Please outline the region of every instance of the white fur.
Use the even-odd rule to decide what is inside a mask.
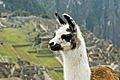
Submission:
[[[90,80],[90,76],[91,72],[89,67],[87,54],[86,51],[85,43],[80,31],[79,32],[79,28],[77,28],[78,32],[77,30],[78,34],[77,32],[78,38],[79,38],[81,43],[80,44],[79,48],[75,49],[76,50],[66,51],[60,51],[62,54],[64,62],[64,80]]]
[[[61,27],[59,29],[55,31],[56,35],[53,39],[51,39],[49,43],[54,42],[54,44],[58,43],[59,45],[60,43],[63,48],[64,46],[64,50],[69,50],[70,48],[70,43],[68,42],[67,44],[66,41],[61,39],[61,35],[63,35],[63,33],[66,34],[70,33],[65,30],[70,27],[69,26],[68,24],[65,25],[61,25]]]

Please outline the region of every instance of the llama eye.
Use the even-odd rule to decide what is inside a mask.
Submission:
[[[61,38],[67,40],[65,41],[70,42],[71,38],[72,38],[72,34],[66,34],[68,35],[63,34],[61,37]]]

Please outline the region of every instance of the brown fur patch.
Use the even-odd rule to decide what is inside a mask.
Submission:
[[[119,80],[116,74],[115,73],[110,67],[102,65],[97,66],[91,67],[91,80]]]
[[[71,40],[71,49],[74,49],[79,47],[80,45],[80,41],[77,37],[77,34],[73,34],[73,36]]]

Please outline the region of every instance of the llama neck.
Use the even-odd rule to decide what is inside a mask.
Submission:
[[[91,72],[89,67],[87,53],[86,54],[86,49],[85,44],[83,39],[83,43],[82,41],[80,47],[74,50],[72,50],[68,52],[63,52],[62,57],[63,55],[64,65],[64,80],[90,80],[90,76]]]

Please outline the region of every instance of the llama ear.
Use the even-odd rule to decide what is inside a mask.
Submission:
[[[64,22],[60,16],[59,17],[58,13],[55,13],[55,15],[59,24],[62,25],[60,24],[65,25],[67,23],[65,22]]]
[[[64,17],[67,21],[69,25],[69,27],[72,32],[76,32],[76,27],[75,26],[76,24],[72,17],[65,13],[63,15]]]

